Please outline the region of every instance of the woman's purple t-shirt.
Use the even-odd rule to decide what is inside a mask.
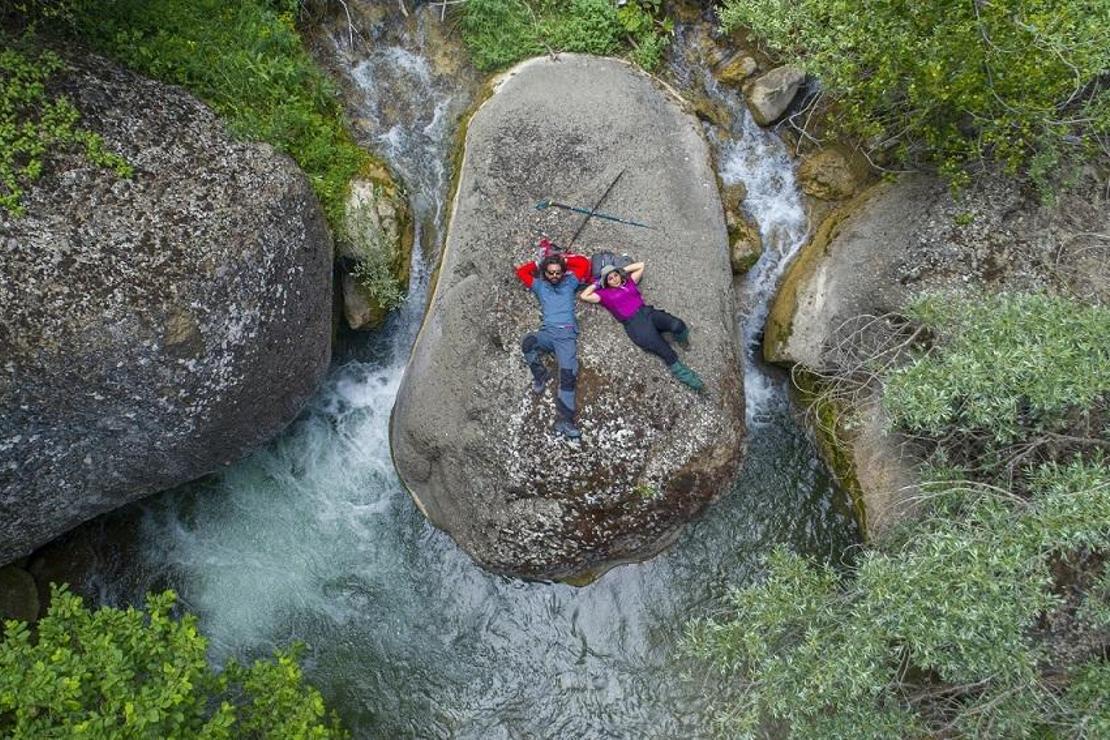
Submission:
[[[614,317],[623,322],[631,318],[645,304],[636,284],[633,280],[627,279],[622,286],[616,288],[605,286],[594,291],[600,300],[600,304],[612,313]]]

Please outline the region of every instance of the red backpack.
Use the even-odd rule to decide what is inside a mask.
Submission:
[[[529,288],[531,288],[537,275],[540,261],[551,254],[561,254],[569,271],[575,275],[581,284],[589,283],[591,272],[591,266],[590,259],[581,254],[565,252],[561,252],[548,238],[542,238],[538,245],[541,251],[541,255],[538,259],[524,263],[515,267],[516,276]]]

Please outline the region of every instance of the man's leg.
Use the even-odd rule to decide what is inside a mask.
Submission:
[[[523,339],[521,345],[524,358],[533,376],[533,390],[537,395],[542,393],[544,387],[550,376],[540,357],[540,353],[554,351],[550,338],[544,330],[527,334]]]
[[[668,367],[669,367],[679,360],[675,352],[660,334],[651,317],[651,309],[642,309],[624,324],[625,331],[635,344],[645,350],[660,357]]]
[[[559,363],[559,385],[556,398],[556,406],[560,419],[555,430],[571,438],[578,438],[581,434],[573,424],[576,407],[576,390],[578,369],[577,350],[577,334],[569,330],[553,339],[554,351]]]

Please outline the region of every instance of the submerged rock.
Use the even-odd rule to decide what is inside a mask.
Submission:
[[[76,155],[59,153],[24,199],[27,214],[19,220],[0,210],[0,497],[0,562],[10,561],[88,519],[136,499],[210,473],[273,436],[294,418],[316,387],[330,360],[331,242],[317,200],[295,162],[266,145],[232,140],[211,110],[181,90],[134,75],[95,57],[76,59],[55,84],[83,114],[81,125],[97,132],[135,168],[132,179],[121,179]]]
[[[393,409],[391,440],[396,468],[421,509],[484,566],[497,572],[538,579],[573,579],[597,573],[617,563],[648,558],[674,540],[683,524],[731,487],[744,451],[743,393],[725,225],[709,153],[698,124],[674,95],[626,63],[591,57],[561,54],[559,60],[534,59],[510,71],[470,123],[451,225],[433,296]],[[682,317],[692,328],[691,349],[679,355],[702,376],[711,390],[698,396],[672,379],[661,361],[634,346],[617,323],[601,307],[580,305],[578,420],[584,436],[576,445],[553,435],[554,403],[551,392],[535,398],[519,345],[524,334],[539,328],[539,305],[512,273],[512,265],[534,257],[532,246],[541,231],[565,242],[581,221],[581,215],[532,207],[543,198],[592,205],[621,169],[623,174],[600,209],[652,224],[654,230],[638,229],[594,218],[582,232],[575,249],[588,253],[607,249],[647,261],[642,288],[648,302]]]

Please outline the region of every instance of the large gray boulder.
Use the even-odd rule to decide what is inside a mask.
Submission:
[[[305,178],[291,159],[265,145],[234,141],[211,111],[179,88],[166,87],[92,57],[75,60],[55,84],[82,112],[82,125],[102,135],[109,149],[120,153],[135,167],[132,179],[121,179],[74,154],[59,155],[23,200],[28,214],[16,220],[0,210],[0,550],[0,563],[10,561],[88,519],[151,493],[194,479],[233,461],[283,428],[299,411],[325,372],[330,358],[331,244],[320,208]]]
[[[633,67],[615,60],[561,54],[559,60],[533,59],[508,72],[470,122],[449,233],[432,299],[398,394],[390,429],[396,470],[424,513],[485,567],[498,572],[536,579],[575,579],[594,575],[617,563],[647,558],[674,540],[682,525],[730,488],[744,451],[743,392],[725,224],[708,150],[698,124],[675,95]],[[521,337],[539,327],[539,304],[512,274],[512,266],[534,256],[532,245],[541,231],[565,242],[583,217],[554,209],[538,212],[533,205],[546,198],[591,205],[622,168],[624,173],[600,209],[650,223],[654,231],[592,220],[579,237],[579,250],[627,252],[648,264],[642,288],[648,301],[685,319],[692,326],[692,348],[680,355],[704,377],[711,391],[699,397],[676,382],[658,359],[633,346],[621,327],[600,307],[580,305],[578,420],[584,436],[577,445],[553,436],[554,403],[550,388],[542,398],[533,397],[520,350]]]

